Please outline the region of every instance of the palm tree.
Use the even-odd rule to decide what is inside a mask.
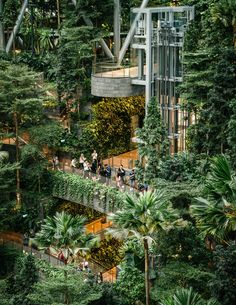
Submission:
[[[86,230],[85,226],[86,218],[80,215],[73,216],[69,214],[64,212],[59,213],[57,212],[55,216],[46,218],[44,223],[41,228],[41,231],[37,234],[35,239],[38,244],[47,247],[51,247],[57,250],[61,249],[65,257],[66,261],[68,261],[70,254],[74,255],[80,249],[79,247],[86,245],[91,238],[92,234],[86,234],[85,230]],[[68,300],[69,298],[68,293],[68,289],[66,289],[64,295],[64,304],[68,304]],[[67,285],[68,280],[67,270],[64,270],[64,280]]]
[[[236,197],[236,178],[234,173],[233,172],[227,159],[224,155],[219,155],[221,156],[213,157],[211,163],[210,172],[205,183],[205,194],[214,200],[221,200],[222,197],[230,201]]]
[[[150,293],[149,270],[149,248],[153,240],[153,234],[160,230],[165,230],[170,225],[170,221],[174,215],[166,198],[163,192],[158,190],[159,191],[151,192],[150,191],[139,194],[138,197],[134,195],[127,195],[123,209],[118,211],[114,214],[110,214],[109,218],[113,223],[114,228],[110,230],[110,231],[114,237],[125,239],[135,237],[141,241],[144,247],[145,261],[145,275],[146,297],[146,305],[150,305]]]
[[[46,218],[41,228],[40,232],[36,234],[36,238],[35,239],[38,244],[44,247],[51,247],[57,250],[61,249],[64,253],[66,259],[68,259],[71,252],[73,255],[80,249],[79,247],[87,245],[87,243],[91,238],[91,234],[86,234],[86,230],[85,226],[86,218],[80,215],[73,216],[69,214],[64,212],[59,213],[57,212],[55,216]]]
[[[179,289],[175,292],[173,296],[168,297],[160,302],[160,305],[216,305],[219,303],[215,300],[211,299],[208,301],[204,301],[199,294],[194,292],[191,286],[189,289]]]
[[[211,167],[211,171],[205,183],[205,192],[207,199],[200,197],[196,199],[196,203],[192,205],[190,209],[193,216],[197,219],[197,224],[205,237],[211,236],[220,241],[226,242],[227,239],[235,237],[236,229],[236,179],[225,156],[224,155],[213,158]]]
[[[191,210],[192,214],[197,220],[197,226],[201,229],[203,237],[207,237],[211,236],[220,241],[227,242],[228,239],[235,238],[236,228],[236,206],[235,202],[230,203],[223,199],[219,202],[213,202],[206,199],[199,197],[201,198],[196,198],[197,202],[191,206]]]

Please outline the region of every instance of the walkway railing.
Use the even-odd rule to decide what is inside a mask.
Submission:
[[[45,261],[54,266],[63,266],[65,265],[64,261],[61,260],[54,256],[36,249],[31,246],[28,246],[23,244],[23,236],[20,234],[13,232],[0,232],[0,244],[5,245],[9,245],[12,247],[21,251],[25,254],[30,254],[39,259]],[[110,281],[112,282],[116,281],[116,267],[113,268],[109,270],[105,270],[101,265],[93,261],[89,261],[89,267],[93,273],[94,275],[100,273],[102,274],[103,281]],[[81,259],[81,263],[83,261],[82,257]]]

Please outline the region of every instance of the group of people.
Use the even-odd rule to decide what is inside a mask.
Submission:
[[[80,156],[78,161],[75,157],[70,161],[70,166],[72,173],[75,173],[77,168],[83,173],[83,178],[91,178],[94,180],[98,180],[102,177],[106,177],[105,178],[106,185],[110,185],[111,181],[112,174],[112,170],[109,164],[104,164],[98,159],[98,155],[95,149],[91,155],[91,164],[87,159],[82,152]],[[125,186],[125,182],[126,172],[122,164],[121,164],[116,172],[115,179],[117,188],[122,190]],[[136,178],[134,169],[128,174],[128,178],[130,186],[130,191],[134,191]],[[56,170],[60,170],[60,164],[57,156],[53,158],[53,168]]]
[[[79,158],[79,162],[77,162],[77,158],[73,158],[70,165],[72,172],[74,172],[78,164],[79,170],[83,171],[83,176],[86,178],[90,178],[95,179],[99,176],[104,176],[107,178],[107,182],[108,184],[111,177],[111,167],[107,164],[106,163],[104,167],[102,163],[98,158],[98,154],[97,154],[96,150],[94,150],[91,156],[92,161],[90,164],[89,162],[86,158],[82,152]]]

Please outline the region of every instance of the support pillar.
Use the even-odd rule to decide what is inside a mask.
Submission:
[[[17,19],[16,23],[10,36],[6,46],[6,53],[9,53],[13,44],[13,42],[22,22],[25,11],[28,5],[29,0],[24,0],[24,1],[21,8],[20,12]]]
[[[3,13],[3,0],[0,0],[0,51],[3,51],[5,48],[4,30],[4,26],[2,21]]]
[[[117,60],[119,56],[120,46],[121,42],[120,41],[120,1],[118,0],[114,0],[114,55],[116,59]]]
[[[146,38],[146,81],[145,92],[146,102],[145,109],[147,114],[147,106],[152,96],[151,94],[152,84],[152,61],[151,51],[152,46],[151,41],[152,37],[151,32],[152,34],[152,26],[151,13],[149,10],[147,13],[147,19]]]

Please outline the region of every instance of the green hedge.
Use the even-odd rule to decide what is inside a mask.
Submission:
[[[125,197],[125,193],[119,191],[113,187],[108,186],[89,179],[85,179],[77,175],[68,173],[58,172],[51,172],[53,180],[52,196],[64,199],[81,204],[85,205],[89,207],[93,208],[93,204],[94,198],[98,199],[99,203],[99,207],[103,209],[105,213],[106,212],[112,212],[118,209],[122,208]]]

